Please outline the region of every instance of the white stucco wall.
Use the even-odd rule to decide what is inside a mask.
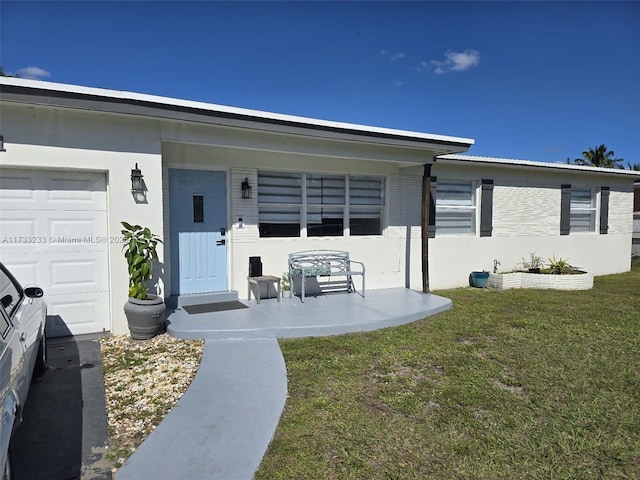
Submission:
[[[466,236],[437,235],[430,242],[430,280],[432,289],[450,288],[468,285],[468,274],[474,270],[493,271],[493,259],[500,261],[498,269],[502,272],[513,270],[531,252],[535,252],[546,261],[552,256],[567,258],[571,264],[597,275],[601,275],[628,271],[630,267],[632,219],[632,199],[631,180],[577,172],[527,170],[508,167],[436,163],[431,173],[439,179],[450,178],[471,180],[494,179],[493,210],[493,232],[491,237],[480,237],[479,234]],[[579,187],[610,186],[608,235],[598,234],[600,197],[598,193],[598,208],[596,214],[596,232],[560,235],[560,221],[561,183]],[[481,220],[478,211],[477,224]]]
[[[153,232],[162,233],[162,163],[157,129],[151,124],[103,115],[97,115],[80,112],[69,112],[47,108],[30,108],[2,105],[2,133],[4,137],[6,152],[0,153],[0,165],[7,167],[93,171],[105,173],[107,181],[108,237],[120,236],[121,221],[148,226]],[[116,333],[128,333],[123,308],[128,296],[128,276],[121,243],[113,242],[108,248],[111,330]],[[135,203],[131,191],[130,174],[136,163],[143,173],[145,182],[148,188],[146,204]],[[163,269],[164,250],[160,245],[158,269]],[[158,277],[158,294],[163,294],[163,279]]]

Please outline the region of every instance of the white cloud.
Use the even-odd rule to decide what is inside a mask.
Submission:
[[[403,85],[404,85],[404,81],[399,80],[397,81],[396,81],[392,84],[396,87],[399,87]]]
[[[432,60],[431,65],[435,67],[435,74],[442,74],[451,71],[461,72],[478,65],[480,60],[480,55],[478,51],[469,49],[462,52],[457,52],[447,51],[445,54],[445,60],[443,61]]]
[[[39,79],[43,77],[49,77],[51,76],[50,72],[38,67],[33,66],[29,66],[18,70],[18,74],[23,78],[30,79]]]
[[[387,56],[388,54],[389,58],[389,61],[392,62],[399,60],[405,57],[405,53],[401,52],[392,53],[388,50],[384,49],[379,51],[380,55]]]

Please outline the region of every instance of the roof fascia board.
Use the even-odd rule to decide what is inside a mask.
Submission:
[[[211,105],[185,101],[183,106],[177,102],[170,104],[134,98],[114,97],[92,94],[48,89],[14,84],[0,83],[1,101],[27,104],[148,117],[273,132],[284,134],[310,136],[327,139],[425,149],[441,154],[467,151],[474,141],[470,139],[423,134],[372,127],[368,129],[364,126],[326,122],[274,114],[269,116],[261,112],[263,116],[251,115],[252,111],[228,108],[227,110],[204,108]]]
[[[640,172],[628,170],[565,164],[549,163],[537,161],[487,157],[456,155],[445,155],[434,158],[435,163],[461,163],[492,166],[506,168],[513,167],[521,169],[534,170],[542,169],[569,172],[615,176],[627,176],[631,180],[635,178],[640,179]]]

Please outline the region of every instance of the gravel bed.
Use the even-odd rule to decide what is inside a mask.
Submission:
[[[100,340],[104,375],[106,404],[109,432],[109,449],[108,458],[119,468],[123,463],[159,424],[183,395],[192,381],[199,367],[204,345],[204,341],[184,340],[176,339],[165,333],[148,340],[142,341],[132,340],[129,335],[104,337]]]

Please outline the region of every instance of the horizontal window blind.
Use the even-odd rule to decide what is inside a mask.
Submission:
[[[265,206],[260,209],[260,221],[267,223],[300,223],[300,207],[274,206]]]
[[[436,199],[436,232],[442,234],[470,234],[475,233],[476,215],[475,198],[473,182],[457,182],[438,180]]]
[[[345,205],[345,176],[331,176],[327,175],[307,174],[307,205]]]
[[[462,183],[454,182],[447,182],[440,180],[438,183],[436,205],[448,206],[464,206],[468,207],[473,205],[473,201],[472,182],[466,182]]]
[[[592,189],[588,188],[582,189],[572,188],[571,193],[570,220],[570,231],[575,232],[590,232],[595,231],[595,217],[596,211],[595,204],[595,200]]]
[[[259,172],[258,177],[258,203],[302,204],[302,175],[298,173],[276,172]]]
[[[473,212],[458,210],[441,210],[437,212],[436,227],[438,233],[453,234],[467,234],[473,232],[474,216]]]
[[[349,183],[349,200],[351,205],[373,205],[380,206],[384,205],[384,179],[381,177],[357,176],[350,176]]]
[[[349,220],[349,235],[381,235],[383,212],[385,200],[384,177],[338,175],[313,173],[305,174],[299,173],[258,171],[258,201],[260,233],[261,237],[305,235],[309,237],[326,236],[345,236],[345,220],[348,212]],[[307,212],[303,217],[302,212]]]

